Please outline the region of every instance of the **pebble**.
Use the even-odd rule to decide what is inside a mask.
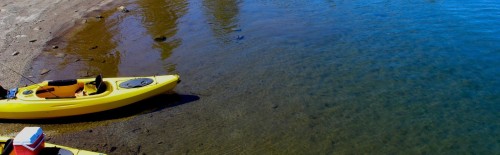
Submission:
[[[93,58],[78,58],[74,61],[76,62],[81,61],[92,61],[95,59]]]
[[[83,24],[87,23],[89,21],[86,19],[84,19],[80,22]]]
[[[142,152],[141,151],[141,147],[143,146],[139,145],[137,147],[136,153]]]
[[[33,30],[38,31],[42,29],[39,27],[35,27]]]
[[[13,53],[12,52],[12,56],[15,56],[19,54],[21,52],[17,52],[17,51]]]
[[[279,107],[278,105],[273,105],[272,108],[275,109]]]
[[[35,39],[33,40],[28,41],[32,43],[38,41]]]
[[[60,48],[56,45],[52,46],[52,49],[56,49]]]
[[[117,8],[119,9],[118,10],[124,13],[130,12],[129,11],[125,6],[121,6]]]
[[[236,39],[239,40],[245,39],[244,38],[244,36],[240,35],[238,35]]]
[[[46,69],[42,69],[40,73],[40,75],[42,75],[46,74],[52,70]]]
[[[94,46],[89,49],[90,50],[97,49],[98,47],[99,46]]]
[[[101,15],[99,15],[94,18],[100,19],[105,18]]]
[[[111,148],[109,152],[110,152],[110,153],[115,151],[115,150],[118,148],[114,146],[112,147]]]
[[[62,53],[57,53],[55,56],[55,57],[60,58],[62,58],[66,56],[66,54]]]

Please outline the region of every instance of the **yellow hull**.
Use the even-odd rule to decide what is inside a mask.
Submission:
[[[48,81],[37,84],[24,87],[18,89],[15,99],[4,99],[0,100],[0,119],[35,119],[50,118],[79,115],[98,112],[118,108],[165,92],[173,89],[179,81],[179,75],[163,75],[161,76],[139,77],[105,78],[102,80],[106,87],[104,92],[95,95],[75,96],[74,88],[83,87],[87,88],[87,83],[94,81],[96,79],[77,79],[77,84],[65,86],[50,86]],[[151,83],[137,88],[124,88],[119,85],[134,79],[146,79]]]
[[[59,148],[64,149],[68,151],[69,151],[75,155],[106,155],[103,153],[99,153],[90,151],[82,150],[74,148],[58,145],[53,144],[49,143],[45,143],[45,148]],[[6,137],[1,137],[0,135],[0,152],[4,152],[3,151],[5,147],[5,143],[8,142],[6,141],[12,138]],[[15,155],[14,150],[12,150],[11,155]]]

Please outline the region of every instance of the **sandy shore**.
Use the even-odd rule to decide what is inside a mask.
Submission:
[[[60,36],[71,28],[82,23],[89,13],[98,11],[103,8],[113,6],[112,0],[93,0],[79,1],[57,0],[46,1],[12,0],[2,0],[0,3],[0,63],[0,70],[3,74],[0,74],[0,84],[7,88],[19,86],[22,77],[16,73],[21,73],[30,78],[34,75],[26,75],[28,70],[32,68],[31,63],[43,50],[44,46],[52,46],[46,43],[57,36]],[[33,71],[37,73],[40,71]]]
[[[93,18],[92,15],[98,14],[101,9],[109,9],[120,4],[109,0],[90,0],[80,1],[58,0],[43,1],[19,0],[2,0],[0,3],[0,67],[0,84],[6,88],[20,87],[22,78],[19,74],[23,74],[26,77],[35,77],[31,73],[37,74],[41,71],[31,71],[33,60],[44,51],[44,48],[51,47],[49,41],[68,32],[72,28],[82,25],[87,18]],[[14,136],[13,134],[20,131],[24,126],[39,126],[42,124],[20,123],[13,122],[11,123],[0,123],[2,126],[0,135],[9,136]],[[52,136],[49,125],[42,125],[49,136]],[[68,137],[69,141],[73,141],[71,137]],[[51,125],[56,126],[61,127],[61,125]]]

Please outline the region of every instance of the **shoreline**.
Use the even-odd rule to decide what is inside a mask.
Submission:
[[[1,1],[0,18],[0,39],[3,41],[0,41],[0,71],[4,74],[0,74],[0,84],[6,88],[12,88],[20,86],[23,77],[19,74],[32,79],[35,75],[29,75],[39,73],[40,71],[33,71],[32,63],[46,48],[50,48],[55,39],[62,37],[67,33],[74,29],[84,25],[83,20],[90,18],[92,14],[97,14],[103,10],[110,9],[118,4],[112,0],[67,1],[60,0],[52,1],[29,1],[21,2],[13,0]]]
[[[36,80],[40,74],[40,70],[35,70],[34,63],[38,56],[50,50],[54,44],[60,47],[64,42],[65,37],[72,32],[86,26],[86,20],[91,20],[106,10],[114,9],[121,4],[128,3],[123,1],[105,0],[71,1],[56,0],[52,1],[25,1],[8,0],[0,2],[0,30],[0,69],[0,85],[7,89],[23,86],[27,80],[23,78],[26,77],[35,82],[41,82]],[[13,136],[27,126],[40,126],[49,137],[48,142],[55,142],[59,144],[70,144],[76,137],[72,134],[63,134],[69,132],[75,132],[71,125],[66,125],[59,123],[49,124],[20,121],[22,122],[4,122],[0,123],[3,126],[0,135],[7,136]],[[109,123],[131,118],[122,118],[122,119],[102,121],[98,123],[76,122],[73,124],[79,124],[86,131],[90,131],[103,128]],[[83,149],[105,152],[110,149],[107,147],[85,147],[86,143],[84,142],[78,146],[73,146]],[[55,128],[59,130],[52,130]]]

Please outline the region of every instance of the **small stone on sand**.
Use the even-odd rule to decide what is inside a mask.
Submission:
[[[125,6],[121,6],[117,8],[119,9],[118,10],[125,13],[129,12],[129,11]]]
[[[52,70],[46,69],[42,69],[40,73],[40,75],[42,75],[46,74]]]
[[[55,57],[60,58],[62,58],[66,56],[66,54],[62,53],[57,53],[55,56]]]

